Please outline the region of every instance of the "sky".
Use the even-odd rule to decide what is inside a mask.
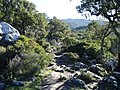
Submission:
[[[70,0],[72,1],[68,0],[29,0],[29,1],[34,3],[36,5],[36,9],[41,13],[46,13],[48,17],[52,18],[53,17],[55,16],[59,19],[87,19],[79,13],[77,12],[76,7],[77,6],[80,4],[80,0]],[[88,19],[97,19],[97,17],[91,17]]]

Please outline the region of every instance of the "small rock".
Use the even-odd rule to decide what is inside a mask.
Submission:
[[[66,71],[73,73],[76,72],[68,67],[66,67],[65,70]]]
[[[74,66],[75,70],[78,70],[83,69],[87,67],[87,65],[81,62],[77,62],[77,64],[76,62]]]
[[[90,61],[91,65],[94,65],[98,63],[96,59]]]
[[[112,75],[113,76],[118,80],[120,81],[120,72],[113,72]]]
[[[89,90],[94,90],[94,88],[97,88],[97,84],[99,83],[96,82],[92,82],[94,83],[90,83],[86,85],[91,89]]]
[[[24,82],[20,81],[18,81],[14,80],[13,83],[13,85],[18,86],[24,86]]]
[[[64,75],[60,75],[60,78],[58,79],[59,81],[66,80],[68,78]]]
[[[59,72],[64,73],[64,72],[63,68],[57,66],[55,70],[57,72]]]

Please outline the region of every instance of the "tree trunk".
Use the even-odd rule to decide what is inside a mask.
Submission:
[[[118,63],[117,70],[120,71],[120,39],[119,37],[118,48]]]
[[[116,68],[115,67],[115,71],[116,71],[120,72],[120,34],[117,30],[114,24],[114,22],[109,22],[111,23],[111,27],[114,33],[117,37],[118,39],[118,64]]]
[[[25,26],[23,21],[22,24],[22,35],[25,35]]]
[[[120,38],[117,39],[119,39],[118,46],[118,64],[116,68],[115,67],[115,71],[116,71],[120,72]]]
[[[102,39],[100,45],[100,59],[102,62],[103,56],[103,51],[104,39]]]

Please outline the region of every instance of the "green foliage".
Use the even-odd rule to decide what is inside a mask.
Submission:
[[[15,77],[20,78],[22,78],[27,77],[25,78],[31,77],[40,73],[40,72],[44,67],[48,65],[48,61],[45,60],[48,58],[45,57],[44,59],[43,54],[39,55],[41,54],[32,53],[28,53],[30,54],[22,54],[26,56],[22,57],[22,59],[18,60],[20,59],[14,60],[16,59],[11,60],[13,61],[9,63],[10,65],[10,69],[12,69],[12,73],[13,72]]]
[[[83,80],[83,82],[84,80],[86,84],[91,83],[95,81],[97,81],[95,77],[90,73],[89,73],[82,71],[81,70],[81,75],[78,76],[78,78]]]
[[[6,52],[6,49],[2,46],[0,46],[0,55],[1,55]]]
[[[71,60],[71,61],[75,61],[79,60],[79,55],[76,53],[70,52],[68,52],[63,55],[65,56]]]
[[[20,78],[27,77],[31,76],[30,77],[35,75],[39,73],[40,73],[40,71],[48,65],[50,61],[50,59],[46,53],[42,46],[41,46],[37,43],[31,39],[28,38],[24,36],[20,36],[19,39],[20,40],[17,40],[14,44],[7,47],[7,51],[6,54],[8,59],[8,63],[9,62],[7,66],[8,66],[8,71],[11,71],[13,73],[12,78],[16,78],[14,77]]]
[[[5,62],[6,54],[5,56],[6,50],[7,49],[2,46],[0,46],[0,70],[4,65],[3,61],[4,62]]]
[[[52,17],[54,18],[50,20],[48,24],[48,35],[47,36],[48,40],[52,40],[55,39],[56,40],[60,40],[64,38],[62,37],[65,37],[67,33],[67,32],[69,29],[68,25],[63,22],[55,17]]]
[[[34,14],[36,11],[35,6],[34,4],[29,2],[26,0],[8,0],[10,1],[6,0],[2,0],[0,3],[2,4],[0,8],[2,9],[0,9],[1,15],[0,20],[3,21],[5,21],[11,24],[20,31],[21,34],[25,34],[25,30],[27,26],[28,27],[30,25],[34,25],[32,24],[36,22],[34,15]]]
[[[28,86],[25,87],[13,86],[14,87],[8,86],[6,90],[39,90],[39,89],[32,87],[26,87]]]
[[[87,41],[89,42],[86,41],[86,44],[90,45],[86,47],[86,53],[89,57],[90,55],[90,58],[94,59],[99,57],[100,48],[100,44],[99,40],[94,40],[91,42]]]
[[[81,13],[88,11],[92,14],[90,15],[96,15],[97,16],[101,15],[107,19],[111,22],[112,21],[114,21],[114,19],[118,19],[119,17],[119,11],[120,13],[119,8],[120,4],[118,0],[113,0],[115,1],[111,0],[103,0],[105,1],[101,0],[89,0],[91,1],[86,0],[82,0],[81,3],[77,8],[78,12]],[[114,10],[116,10],[116,12],[114,13],[110,13]],[[114,17],[113,19],[111,18]]]
[[[110,47],[111,49],[113,47],[112,42],[112,38],[114,37],[113,35],[110,40],[110,37],[110,36],[106,38],[104,42],[104,50],[105,54],[104,52],[104,57],[108,58],[112,57],[110,58],[115,58],[115,55],[110,51]],[[114,42],[114,44],[115,44],[115,43]],[[114,49],[115,49],[115,48],[114,47]]]
[[[85,51],[85,47],[87,44],[83,42],[84,43],[79,43],[75,45],[71,46],[67,48],[67,51],[76,53],[81,57],[82,57]]]
[[[83,57],[85,53],[89,56],[90,59],[94,59],[98,57],[99,50],[98,45],[98,43],[93,42],[95,43],[84,42],[80,42],[82,43],[79,43],[73,46],[68,47],[68,51],[71,52],[77,53],[80,57]]]
[[[46,33],[46,29],[45,31],[47,24],[47,20],[46,16],[47,18],[46,14],[42,13],[39,13],[37,12],[35,4],[31,3],[27,0],[1,0],[0,3],[0,21],[4,21],[9,23],[15,27],[15,28],[19,30],[19,32],[23,35],[27,35],[27,36],[34,33],[30,33],[31,30],[36,31],[37,28],[37,32],[39,32],[38,34],[35,34],[36,35],[40,34],[40,32],[43,32],[41,36],[44,37]]]
[[[65,46],[67,47],[73,45],[77,44],[79,41],[74,37],[66,36],[68,37],[65,37],[63,41]]]
[[[88,0],[90,1],[86,0],[82,0],[80,4],[77,8],[78,12],[81,13],[85,12],[89,13],[88,12],[92,15],[96,15],[97,16],[101,15],[102,16],[109,21],[109,24],[111,29],[117,37],[119,41],[118,44],[118,56],[119,54],[118,59],[118,66],[117,68],[119,71],[120,67],[120,61],[119,63],[120,59],[120,53],[119,55],[120,51],[120,35],[119,28],[118,30],[120,23],[120,19],[119,21],[120,17],[120,9],[119,11],[120,7],[120,3],[119,0]],[[109,31],[109,29],[105,30],[108,31]],[[102,52],[102,49],[101,50]]]

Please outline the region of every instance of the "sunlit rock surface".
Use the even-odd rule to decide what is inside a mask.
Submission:
[[[16,29],[9,24],[5,22],[1,22],[0,25],[0,39],[4,40],[2,41],[6,41],[10,42],[18,40],[18,39],[20,35],[20,34],[17,29]]]

